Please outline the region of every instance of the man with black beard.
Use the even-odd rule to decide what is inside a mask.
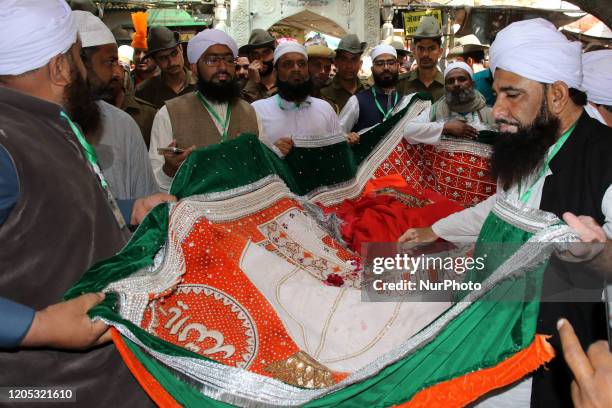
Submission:
[[[486,104],[485,98],[474,88],[473,73],[470,67],[465,62],[453,62],[447,66],[444,73],[446,94],[429,108],[420,113],[415,119],[405,125],[405,134],[412,135],[435,142],[443,135],[472,139],[477,138],[479,131],[492,129],[495,125],[491,109]]]
[[[179,166],[195,148],[224,142],[247,132],[259,135],[259,128],[255,112],[249,104],[240,98],[240,89],[235,74],[235,62],[237,55],[237,46],[234,40],[221,30],[209,29],[201,32],[188,42],[187,53],[193,74],[198,76],[197,91],[169,100],[157,113],[153,124],[149,154],[155,176],[162,190],[168,190]],[[177,148],[172,151],[157,151],[161,148]]]
[[[248,70],[248,80],[242,90],[242,97],[249,103],[275,95],[277,91],[276,84],[276,73],[274,69],[273,56],[276,44],[276,39],[265,30],[261,29],[254,29],[251,34],[248,43],[239,48],[239,55],[246,54],[250,62]]]
[[[107,325],[89,319],[87,311],[105,299],[102,293],[90,293],[63,303],[63,296],[93,264],[116,254],[127,241],[128,235],[123,217],[117,210],[104,177],[99,169],[95,152],[82,135],[83,130],[92,131],[96,126],[96,106],[90,97],[86,81],[87,72],[80,58],[81,47],[73,17],[65,0],[20,0],[3,2],[3,11],[0,15],[0,165],[0,346],[0,383],[71,389],[78,399],[96,407],[121,406],[153,406],[152,402],[126,367],[113,344],[101,345],[111,340]],[[149,210],[159,202],[172,200],[171,195],[158,195],[135,201],[131,214],[132,223],[139,223]],[[85,118],[82,129],[73,121]]]
[[[359,142],[360,134],[383,122],[393,114],[407,105],[415,94],[402,95],[398,92],[397,87],[399,72],[396,49],[389,44],[380,44],[372,50],[371,55],[373,63],[372,70],[372,76],[374,80],[374,86],[368,89],[363,90],[350,97],[340,114],[340,123],[343,131],[347,133],[348,143],[354,144]],[[403,137],[411,143],[422,143],[433,144],[438,142],[439,137],[432,137],[428,132],[415,132],[406,126]]]
[[[429,228],[408,229],[399,241],[429,242],[441,237],[448,240],[469,240],[485,236],[488,243],[516,221],[518,226],[525,215],[532,218],[529,225],[547,217],[550,225],[552,215],[571,223],[573,212],[602,226],[609,244],[612,234],[612,130],[587,115],[583,108],[586,103],[586,95],[578,90],[582,82],[581,47],[580,42],[570,42],[548,21],[541,18],[513,23],[499,33],[490,50],[491,67],[494,77],[494,90],[497,94],[493,114],[501,132],[496,141],[492,158],[492,169],[498,179],[498,192],[482,203],[438,221]],[[562,356],[558,336],[549,341],[555,347],[557,356],[552,362],[498,395],[482,400],[478,406],[494,406],[571,407],[571,372]],[[536,333],[555,334],[558,319],[565,317],[573,324],[582,347],[586,348],[596,340],[606,338],[607,321],[603,303],[541,302],[539,309]],[[580,285],[601,285],[596,275],[588,273],[566,273],[568,267],[553,256],[550,262],[558,276],[553,275],[551,267],[544,272],[542,294],[551,293],[552,285],[566,284],[563,290],[570,291]],[[604,246],[591,246],[587,252],[573,256],[587,264],[597,262],[597,252]],[[497,215],[502,207],[507,211],[503,219]],[[604,243],[606,238],[601,236],[595,241]]]
[[[125,112],[108,102],[114,100],[114,87],[120,86],[120,80],[124,70],[118,62],[118,49],[113,35],[106,25],[97,17],[87,11],[72,11],[82,43],[82,58],[87,71],[87,79],[100,114],[100,125],[98,129],[91,129],[85,132],[85,136],[94,148],[98,158],[98,163],[114,196],[121,200],[133,199],[155,193],[159,190],[152,171],[145,144],[139,128],[135,121]],[[90,122],[87,118],[74,118],[79,124]],[[85,112],[92,107],[81,107]]]
[[[252,104],[262,125],[260,140],[281,156],[287,155],[295,145],[299,145],[303,141],[307,144],[315,139],[322,145],[337,143],[338,139],[342,140],[341,130],[337,116],[330,104],[321,99],[311,97],[312,85],[308,72],[308,58],[306,50],[303,45],[293,42],[287,42],[278,46],[274,53],[274,66],[277,73],[276,82],[278,94],[268,98],[257,101]]]

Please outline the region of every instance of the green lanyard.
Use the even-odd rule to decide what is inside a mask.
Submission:
[[[532,195],[534,186],[546,173],[549,168],[549,164],[559,151],[567,140],[575,128],[577,123],[574,123],[567,131],[562,134],[555,144],[551,152],[548,156],[537,179],[534,182],[524,194],[520,196],[520,201],[526,203]],[[520,184],[519,186],[519,192],[520,190]]]
[[[96,153],[94,149],[91,145],[85,138],[78,127],[69,117],[65,112],[61,111],[60,116],[67,120],[73,132],[76,136],[79,142],[85,151],[87,159],[93,168],[98,177],[103,188],[106,189],[107,187],[107,182],[104,177],[99,167]]]
[[[223,121],[217,113],[201,94],[198,90],[197,94],[198,98],[207,111],[208,111],[213,118],[222,129],[221,136],[221,142],[227,141],[227,137],[228,131],[231,115],[231,106],[228,102],[225,118]]]
[[[286,111],[297,110],[306,105],[310,105],[310,101],[303,101],[303,103],[299,105],[297,103],[293,102],[293,107],[291,108],[286,108],[282,106],[281,101],[279,94],[275,94],[275,100],[277,105],[281,110]]]
[[[396,90],[395,94],[395,98],[393,106],[389,107],[386,113],[380,104],[376,96],[376,93],[374,87],[372,87],[372,93],[376,106],[383,116],[383,122],[389,117],[398,101],[398,94]]]

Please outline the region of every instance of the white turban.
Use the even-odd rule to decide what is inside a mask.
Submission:
[[[234,57],[237,57],[238,51],[237,45],[233,38],[223,31],[218,29],[207,29],[202,31],[192,38],[188,43],[187,50],[188,61],[193,64],[197,63],[199,59],[206,51],[210,46],[219,44],[227,46],[231,51]]]
[[[86,11],[76,10],[77,11],[72,11],[77,29],[83,48],[91,47],[108,44],[116,44],[116,41],[110,29],[97,17],[91,13]]]
[[[588,100],[598,104],[612,106],[612,50],[600,50],[582,54],[582,58],[583,72],[584,76],[582,85],[582,89],[587,93]]]
[[[390,45],[386,44],[380,44],[373,48],[371,52],[371,57],[373,62],[378,56],[379,56],[383,54],[389,54],[397,58],[397,52],[395,48]]]
[[[282,43],[275,48],[273,62],[274,64],[284,55],[288,53],[299,53],[303,55],[308,60],[307,52],[304,46],[296,42],[291,41],[287,41]]]
[[[446,78],[447,74],[454,69],[458,68],[463,70],[467,72],[473,80],[473,71],[467,63],[460,61],[456,61],[447,65],[447,66],[444,72],[444,78]]]
[[[497,68],[511,72],[531,80],[549,84],[558,81],[565,82],[569,88],[581,89],[582,77],[581,42],[570,42],[553,24],[543,18],[536,18],[512,23],[498,33],[495,40],[490,48],[490,67],[493,74]]]
[[[0,75],[18,75],[41,67],[47,64],[51,58],[64,53],[77,41],[77,31],[71,11],[65,0],[2,0],[0,4]]]

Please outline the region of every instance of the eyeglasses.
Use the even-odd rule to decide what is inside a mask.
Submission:
[[[391,60],[378,60],[373,62],[373,65],[380,68],[387,66],[394,66],[397,64],[397,60],[395,59]]]
[[[202,60],[206,65],[210,66],[219,65],[220,62],[230,65],[235,63],[235,58],[231,55],[210,55],[203,58],[202,59]]]

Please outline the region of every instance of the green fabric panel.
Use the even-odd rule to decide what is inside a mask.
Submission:
[[[155,253],[159,250],[166,240],[168,220],[168,204],[159,204],[145,218],[128,243],[121,252],[113,257],[94,264],[83,276],[65,295],[65,299],[70,299],[85,293],[100,291],[110,283],[128,276],[140,269],[151,264]]]

